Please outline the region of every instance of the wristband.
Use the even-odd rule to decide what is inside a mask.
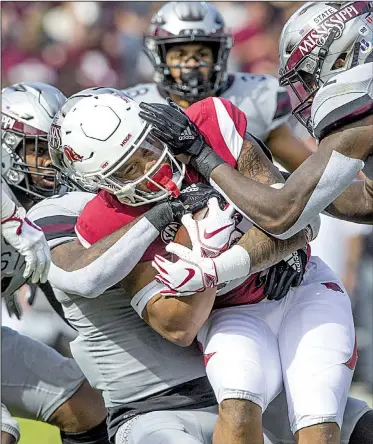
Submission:
[[[218,282],[221,283],[238,279],[242,278],[250,274],[251,262],[250,256],[246,250],[238,245],[236,245],[231,248],[213,260],[215,264]]]
[[[212,171],[218,166],[225,163],[224,160],[219,157],[209,146],[205,144],[199,155],[191,158],[190,164],[194,168],[199,172],[209,181]]]
[[[168,202],[163,202],[158,204],[146,212],[144,216],[156,229],[160,232],[168,225],[174,220],[173,212]]]

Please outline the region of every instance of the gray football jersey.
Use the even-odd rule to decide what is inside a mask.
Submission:
[[[111,288],[97,298],[86,298],[77,295],[64,293],[54,287],[57,299],[61,302],[67,319],[78,331],[78,337],[70,344],[74,358],[93,387],[103,391],[106,407],[114,407],[138,401],[176,386],[205,376],[203,358],[196,345],[184,348],[172,344],[150,328],[137,314],[130,305],[130,298],[125,296],[122,288]],[[42,201],[33,207],[27,216],[44,229],[47,227],[46,237],[52,247],[75,237],[70,228],[92,195],[87,193],[71,192],[61,197]]]
[[[333,127],[353,120],[357,120],[358,116],[366,113],[373,109],[373,62],[353,67],[352,68],[337,75],[326,82],[319,90],[315,96],[312,104],[311,115],[313,124],[314,134],[317,139],[321,137]]]
[[[358,119],[360,115],[365,115],[373,112],[373,61],[353,68],[337,75],[328,81],[317,93],[314,99],[311,112],[315,138],[320,139],[326,135],[334,128],[339,127]],[[373,152],[366,160],[363,172],[373,180]]]
[[[289,96],[285,89],[280,87],[277,79],[268,75],[260,75],[244,73],[233,73],[229,75],[227,86],[218,96],[229,100],[247,115],[247,131],[264,141],[268,138],[270,132],[287,121],[291,115],[291,104]],[[156,83],[150,83],[146,84],[139,84],[124,91],[131,97],[138,102],[157,103],[167,103],[166,98],[160,91]]]

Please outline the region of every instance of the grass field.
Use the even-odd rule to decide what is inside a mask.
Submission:
[[[18,419],[20,425],[21,431],[21,438],[18,444],[62,444],[59,436],[59,430],[55,427],[39,422],[28,420],[22,419]]]

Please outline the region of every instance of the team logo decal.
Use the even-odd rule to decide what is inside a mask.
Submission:
[[[361,1],[349,5],[333,13],[329,9],[327,14],[325,14],[326,18],[322,15],[316,18],[318,22],[314,28],[310,29],[301,29],[300,34],[304,36],[298,47],[290,57],[287,64],[289,69],[292,69],[303,57],[311,52],[318,46],[323,46],[332,30],[335,32],[334,39],[339,39],[342,35],[346,23],[360,15],[366,10],[367,4],[366,2]]]
[[[361,39],[360,44],[360,52],[364,54],[369,53],[372,49],[372,43],[364,39]]]
[[[61,132],[61,128],[59,125],[53,124],[52,124],[48,133],[48,143],[51,148],[58,149],[62,144]]]
[[[176,222],[171,222],[161,233],[161,238],[164,243],[167,244],[173,241],[175,237],[177,232],[181,225],[180,224]]]
[[[64,150],[64,154],[68,161],[71,163],[79,161],[80,163],[84,158],[84,157],[75,152],[70,146],[65,145],[63,149]]]

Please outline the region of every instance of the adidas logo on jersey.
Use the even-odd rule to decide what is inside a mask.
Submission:
[[[186,140],[193,140],[195,137],[192,133],[190,128],[188,126],[185,131],[179,136],[179,140],[181,141]]]

